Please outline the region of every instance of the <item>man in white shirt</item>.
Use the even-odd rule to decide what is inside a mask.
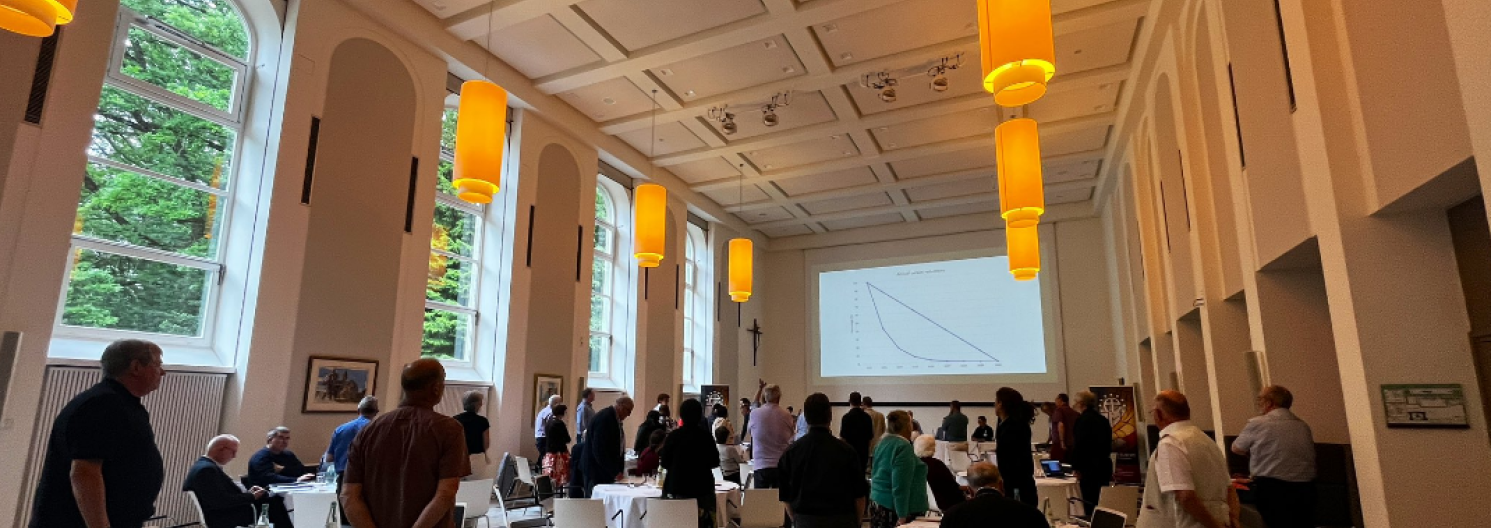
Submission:
[[[546,455],[546,438],[545,425],[549,418],[553,417],[553,409],[563,398],[559,395],[551,395],[548,399],[547,404],[539,412],[535,420],[535,436],[540,460]],[[560,419],[564,419],[561,415]]]
[[[1315,448],[1311,428],[1291,412],[1293,395],[1284,387],[1275,385],[1261,389],[1257,402],[1262,414],[1250,420],[1232,446],[1232,452],[1249,457],[1251,484],[1259,511],[1269,528],[1313,527],[1316,495],[1314,480],[1316,476]]]
[[[1142,508],[1136,528],[1226,528],[1239,526],[1237,497],[1232,487],[1225,459],[1221,450],[1214,441],[1190,421],[1190,408],[1185,395],[1175,391],[1162,391],[1153,402],[1152,419],[1161,429],[1159,443],[1149,463]]]

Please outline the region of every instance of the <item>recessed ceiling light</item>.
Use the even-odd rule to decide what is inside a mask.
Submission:
[[[837,32],[838,28],[837,24],[826,24],[821,28],[827,33],[833,33]]]
[[[841,54],[840,59],[844,61],[852,60],[855,56],[850,52],[845,52]]]
[[[884,132],[888,131],[888,127],[885,127],[883,126],[878,128],[879,131]]]
[[[887,147],[891,148],[895,148],[899,145],[897,143],[893,142],[887,144]]]
[[[1105,105],[1096,105],[1094,108],[1094,110],[1102,110],[1107,106]]]
[[[593,115],[595,119],[600,119],[604,117],[606,115],[602,113],[593,114]]]
[[[659,74],[663,76],[672,76],[674,73],[671,69],[665,68],[658,70]]]
[[[602,102],[607,105],[612,105],[616,104],[616,100],[612,98],[608,97],[602,99]]]
[[[448,7],[444,2],[440,2],[436,1],[431,5],[438,11],[442,11]]]
[[[1099,85],[1099,89],[1105,90],[1111,87],[1113,83],[1103,83]]]
[[[846,156],[850,156],[854,155],[854,152],[852,151],[845,151],[842,153]]]
[[[687,97],[694,97],[697,93],[693,90],[688,90],[683,94]]]
[[[781,68],[781,72],[789,74],[797,72],[796,71],[795,67],[791,66],[786,66]]]
[[[763,168],[768,169],[772,169],[774,165],[770,164],[765,164],[763,167]]]
[[[840,139],[840,135],[831,135],[829,138],[832,140],[836,140]]]
[[[755,156],[759,153],[756,151],[750,151],[748,154],[751,156]]]
[[[778,47],[778,46],[775,40],[768,40],[763,43],[764,48],[769,50],[770,49],[774,49]]]
[[[1075,49],[1073,52],[1074,55],[1078,55],[1082,54],[1083,50],[1081,49]]]
[[[964,31],[972,31],[976,30],[976,24],[972,22],[965,24],[964,29]]]

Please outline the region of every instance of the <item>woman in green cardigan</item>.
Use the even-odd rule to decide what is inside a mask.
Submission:
[[[910,522],[928,510],[927,483],[927,467],[915,454],[910,438],[912,433],[912,422],[908,413],[897,410],[887,415],[887,432],[880,440],[873,455],[871,486],[870,528],[892,528]]]

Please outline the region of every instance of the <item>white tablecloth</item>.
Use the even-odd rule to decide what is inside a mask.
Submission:
[[[289,510],[292,522],[298,526],[320,526],[324,525],[331,508],[338,503],[334,484],[319,485],[311,483],[307,484],[276,486],[270,486],[271,493],[284,497],[285,501],[285,507]]]
[[[604,501],[608,528],[643,528],[643,522],[641,517],[646,508],[645,501],[650,498],[661,498],[661,488],[650,486],[631,487],[624,484],[603,484],[595,487],[590,497]],[[729,519],[727,501],[739,505],[741,493],[739,486],[732,483],[716,483],[716,515],[720,527],[724,527]],[[623,511],[622,515],[612,518],[617,511]]]
[[[1085,513],[1080,503],[1071,503],[1068,498],[1081,498],[1079,486],[1075,478],[1068,478],[1058,479],[1043,477],[1036,477],[1038,496],[1038,507],[1044,507],[1049,499],[1050,513],[1059,521],[1071,521],[1073,516],[1079,516]],[[968,486],[965,472],[958,472],[955,477],[961,486]]]

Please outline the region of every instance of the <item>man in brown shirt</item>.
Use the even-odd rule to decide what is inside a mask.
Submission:
[[[462,426],[452,418],[434,412],[433,408],[440,400],[444,391],[445,370],[436,359],[421,359],[407,366],[401,376],[403,399],[398,408],[377,418],[358,434],[351,447],[341,498],[349,522],[356,528],[455,528],[452,513],[460,478],[471,474]]]

